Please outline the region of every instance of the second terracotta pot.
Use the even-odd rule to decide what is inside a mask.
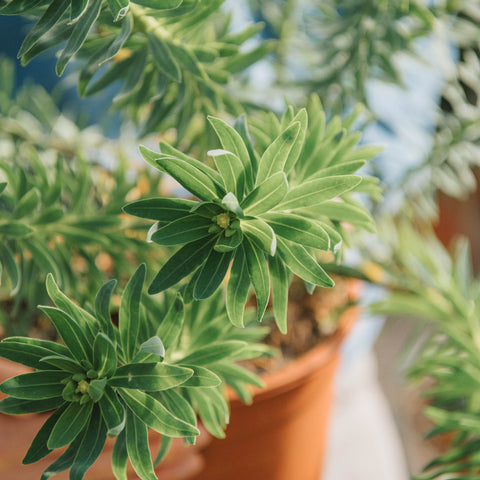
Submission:
[[[204,452],[206,467],[196,480],[319,480],[323,463],[328,424],[333,398],[333,382],[339,359],[340,346],[358,315],[358,307],[352,307],[345,311],[340,322],[339,328],[335,334],[283,369],[265,376],[266,388],[255,390],[253,405],[247,406],[231,395],[231,416],[224,440],[214,440]]]

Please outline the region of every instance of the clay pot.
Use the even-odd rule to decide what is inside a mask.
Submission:
[[[265,389],[255,389],[253,405],[246,406],[230,391],[231,416],[224,440],[215,439],[203,452],[206,464],[205,468],[194,480],[318,480],[322,469],[328,424],[333,398],[333,382],[339,359],[340,346],[358,315],[358,306],[346,310],[341,319],[339,329],[329,338],[281,370],[268,374],[264,377]]]
[[[473,265],[475,273],[480,271],[480,187],[477,191],[471,194],[468,198],[461,200],[450,197],[440,192],[438,196],[439,219],[435,227],[435,231],[438,237],[445,246],[449,246],[452,240],[460,235],[465,236],[469,239],[471,246]],[[480,169],[474,171],[478,184],[480,184]]]

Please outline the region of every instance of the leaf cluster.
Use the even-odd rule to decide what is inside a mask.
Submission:
[[[109,277],[125,278],[133,271],[132,260],[142,261],[148,257],[148,250],[141,239],[133,235],[125,235],[125,230],[136,226],[122,218],[121,210],[126,198],[136,187],[136,180],[127,180],[126,167],[121,158],[112,172],[95,162],[95,155],[108,155],[100,149],[98,132],[80,129],[58,111],[51,97],[42,88],[26,87],[17,94],[13,93],[13,70],[10,63],[3,60],[0,64],[0,140],[2,147],[0,151],[0,270],[3,282],[0,290],[2,307],[1,321],[8,334],[24,334],[30,329],[35,317],[34,310],[37,304],[46,302],[45,277],[48,272],[53,273],[57,282],[69,293],[75,291],[78,299],[83,300],[94,294],[97,285]],[[149,180],[145,191],[157,191],[157,180]]]
[[[0,11],[4,15],[27,15],[39,19],[25,39],[18,53],[19,58],[26,64],[45,50],[65,44],[58,56],[56,71],[59,76],[74,56],[81,60],[78,87],[80,95],[92,95],[100,92],[113,83],[120,82],[121,86],[113,101],[116,107],[130,112],[143,134],[163,128],[175,127],[183,134],[197,113],[201,113],[200,117],[220,111],[226,107],[233,112],[241,112],[241,106],[225,93],[224,87],[232,74],[242,71],[267,53],[271,48],[268,42],[250,50],[241,49],[242,45],[262,28],[260,24],[250,26],[235,34],[229,33],[229,17],[215,15],[225,0],[140,0],[133,2],[126,0],[52,0],[11,0]]]
[[[387,267],[387,272],[397,280],[397,288],[387,299],[373,307],[376,312],[400,315],[411,315],[429,322],[434,329],[433,334],[426,335],[420,343],[420,352],[409,372],[411,379],[418,381],[430,379],[424,393],[429,403],[423,413],[435,424],[426,437],[448,434],[453,439],[446,453],[440,455],[425,466],[423,473],[415,478],[428,480],[446,478],[475,478],[480,468],[480,460],[477,453],[480,444],[479,389],[480,356],[478,346],[480,335],[480,278],[472,274],[469,244],[465,239],[458,242],[454,253],[451,257],[434,236],[421,236],[405,224],[399,231],[394,266]]]
[[[318,263],[315,252],[319,250],[336,252],[342,242],[340,223],[345,222],[370,230],[374,229],[372,220],[366,210],[349,195],[354,191],[372,191],[375,187],[370,181],[354,174],[376,151],[366,147],[356,148],[360,134],[349,134],[338,117],[327,124],[319,99],[314,97],[309,107],[296,112],[290,107],[280,119],[270,114],[256,123],[251,135],[244,119],[240,119],[235,129],[216,117],[210,117],[209,121],[217,134],[222,148],[207,152],[215,165],[215,169],[161,142],[159,154],[141,146],[141,152],[146,161],[159,170],[170,175],[198,200],[171,198],[151,198],[132,203],[124,208],[125,212],[157,221],[150,230],[148,238],[159,245],[183,245],[160,270],[148,289],[151,294],[160,292],[176,284],[188,275],[193,274],[184,292],[185,299],[206,299],[215,292],[231,267],[227,290],[227,309],[230,320],[237,326],[243,325],[243,314],[251,283],[255,291],[259,321],[263,316],[272,290],[276,320],[282,331],[286,330],[286,303],[290,272],[312,284],[331,287],[334,283]]]
[[[247,395],[246,383],[262,384],[256,376],[235,365],[235,361],[265,354],[265,348],[255,348],[254,342],[266,333],[255,329],[248,335],[232,335],[221,327],[224,322],[218,302],[193,306],[190,314],[185,315],[182,299],[176,295],[172,302],[156,307],[148,300],[148,317],[142,301],[142,291],[146,269],[142,264],[129,281],[122,295],[117,327],[111,321],[109,303],[115,284],[114,280],[103,285],[96,297],[94,309],[85,311],[61,292],[50,274],[47,279],[47,290],[56,307],[42,306],[65,344],[22,337],[10,337],[0,342],[0,356],[32,368],[33,372],[11,378],[0,384],[0,390],[9,396],[0,402],[0,412],[10,414],[23,414],[53,411],[34,439],[23,461],[27,464],[36,462],[57,448],[68,447],[43,473],[42,480],[70,468],[70,479],[82,479],[103,449],[107,436],[116,438],[112,456],[112,468],[117,479],[125,479],[128,458],[141,480],[156,479],[148,442],[148,427],[162,434],[167,444],[171,438],[182,437],[192,444],[198,433],[196,411],[200,413],[207,429],[217,436],[223,436],[223,429],[228,420],[228,406],[221,392],[222,381],[227,380]],[[203,312],[210,315],[209,332],[205,332],[206,323],[198,320]],[[218,333],[217,342],[211,342],[211,332]]]

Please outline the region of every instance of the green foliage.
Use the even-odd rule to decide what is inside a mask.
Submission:
[[[133,232],[135,225],[122,219],[121,212],[126,196],[135,192],[137,178],[127,181],[127,166],[114,149],[109,150],[99,132],[92,129],[81,130],[67,118],[61,115],[50,96],[40,87],[25,87],[14,95],[10,86],[15,82],[11,63],[0,61],[0,263],[1,279],[0,296],[3,306],[0,316],[0,322],[8,334],[24,334],[31,330],[34,319],[33,311],[36,305],[48,301],[44,287],[46,274],[51,272],[57,281],[68,293],[75,292],[76,297],[82,301],[93,296],[96,286],[110,276],[124,278],[134,271],[133,257],[140,261],[148,257],[148,248],[133,234],[125,235],[126,228]],[[118,161],[113,172],[95,162],[97,157],[117,155]],[[146,189],[156,190],[157,180],[148,182]],[[125,256],[125,251],[130,251],[130,257]]]
[[[147,163],[171,176],[200,201],[153,198],[132,203],[123,208],[128,213],[157,221],[149,231],[149,239],[160,245],[184,245],[166,263],[150,285],[149,293],[157,293],[171,287],[188,275],[193,274],[185,290],[196,300],[207,298],[217,290],[232,262],[231,277],[234,288],[227,288],[227,308],[230,319],[235,325],[243,325],[243,306],[247,300],[249,285],[253,285],[256,294],[259,320],[263,317],[270,296],[271,270],[274,297],[281,297],[288,286],[290,271],[312,284],[330,287],[333,283],[314,257],[317,250],[337,251],[341,243],[340,222],[345,221],[369,230],[374,228],[368,213],[349,196],[353,190],[362,191],[363,177],[352,175],[375,153],[369,148],[354,148],[359,139],[358,134],[349,134],[338,117],[326,124],[325,115],[318,100],[314,97],[309,107],[296,113],[290,107],[281,119],[268,115],[252,122],[252,138],[248,133],[246,123],[240,123],[237,130],[215,117],[208,118],[223,148],[207,152],[217,168],[212,168],[162,143],[160,154],[141,146],[140,150]],[[277,323],[285,330],[285,304],[275,301]]]
[[[177,295],[160,304],[149,298],[141,298],[146,269],[142,264],[129,281],[122,295],[118,327],[111,323],[108,306],[115,282],[106,283],[98,292],[96,304],[100,307],[93,313],[80,307],[61,292],[50,274],[47,279],[47,290],[56,307],[41,307],[53,323],[65,345],[61,345],[45,340],[35,340],[22,337],[10,337],[0,342],[0,356],[32,368],[33,372],[20,375],[4,381],[0,388],[8,397],[0,402],[0,413],[23,414],[53,411],[33,441],[24,459],[25,464],[36,462],[55,449],[70,446],[43,474],[42,479],[70,468],[70,478],[82,479],[103,449],[107,436],[117,437],[112,463],[117,478],[123,478],[128,458],[141,480],[155,478],[148,443],[147,431],[149,427],[168,438],[181,437],[190,442],[199,432],[196,427],[196,411],[211,434],[221,437],[228,418],[228,406],[222,394],[222,384],[231,384],[245,400],[249,401],[248,384],[262,385],[257,377],[234,363],[240,360],[254,358],[269,352],[268,348],[255,344],[267,332],[255,327],[240,332],[226,322],[226,314],[218,295],[213,302],[195,303],[185,312],[181,297]],[[208,315],[209,322],[204,322],[204,315]]]
[[[429,321],[434,333],[421,335],[421,351],[410,371],[410,378],[419,382],[427,377],[430,381],[425,393],[429,403],[424,412],[434,425],[427,437],[449,433],[453,438],[448,450],[425,466],[425,472],[415,478],[425,480],[443,478],[446,473],[457,479],[465,474],[476,475],[480,468],[480,462],[477,454],[480,435],[479,397],[480,381],[480,357],[478,346],[480,335],[480,278],[472,274],[470,251],[467,240],[458,241],[454,254],[450,256],[443,246],[432,236],[420,235],[405,224],[399,229],[393,257],[394,262],[386,268],[397,288],[386,300],[374,307],[375,312],[404,315],[408,314]]]
[[[58,56],[56,72],[61,75],[69,61],[76,56],[81,59],[78,88],[81,95],[92,95],[101,91],[114,82],[121,81],[122,88],[113,101],[118,108],[128,109],[138,124],[142,123],[142,132],[146,133],[161,128],[176,127],[182,136],[197,112],[202,119],[208,114],[213,114],[227,107],[234,112],[242,111],[240,105],[224,93],[224,87],[232,74],[243,70],[270,51],[271,47],[267,42],[249,51],[239,48],[261,29],[261,25],[251,26],[235,34],[230,34],[228,16],[218,17],[217,12],[225,0],[164,0],[160,1],[96,0],[71,1],[67,0],[12,0],[0,10],[0,14],[9,15],[23,14],[38,19],[23,42],[18,55],[24,65],[47,49],[65,44]]]

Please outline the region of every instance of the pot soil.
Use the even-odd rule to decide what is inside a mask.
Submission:
[[[274,369],[263,375],[265,389],[254,389],[254,399],[251,406],[244,405],[230,390],[231,416],[224,440],[215,439],[203,452],[207,466],[195,480],[316,480],[320,478],[324,456],[328,423],[333,397],[333,381],[339,361],[341,344],[358,316],[358,307],[352,306],[342,311],[336,330],[321,341],[322,328],[315,314],[326,307],[332,317],[332,307],[350,302],[357,296],[358,282],[347,281],[342,287],[329,290],[325,297],[326,289],[318,289],[317,295],[307,297],[292,295],[295,300],[289,308],[289,334],[291,342],[273,331],[269,342],[278,345],[284,354],[283,359],[270,365],[256,365],[262,369]],[[309,349],[293,361],[292,354],[298,355],[301,348]],[[300,316],[293,321],[292,313]]]

